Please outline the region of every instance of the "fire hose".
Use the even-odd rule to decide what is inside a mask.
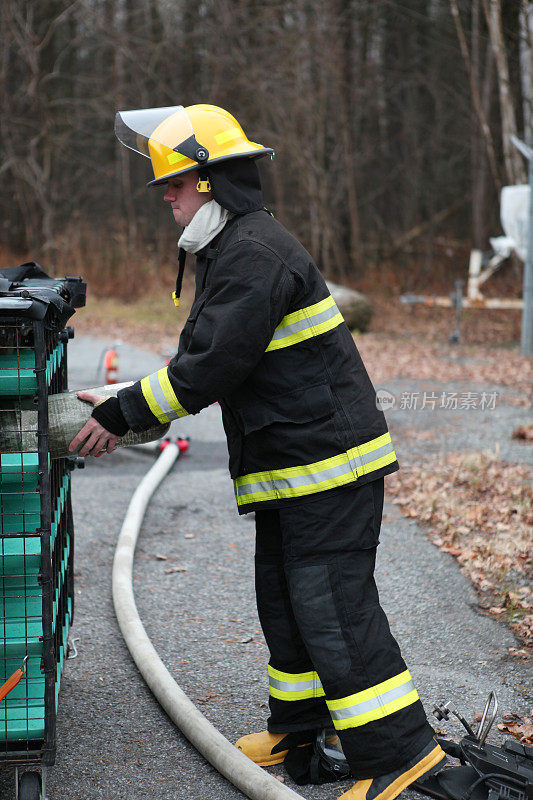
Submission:
[[[254,763],[225,738],[204,716],[183,691],[165,666],[151,642],[138,615],[133,588],[132,576],[135,547],[145,512],[152,495],[180,455],[180,445],[168,442],[155,463],[142,480],[131,499],[120,533],[115,552],[112,577],[112,589],[115,611],[121,632],[138,669],[152,692],[169,717],[200,753],[225,777],[251,800],[303,800],[302,796],[281,783]]]

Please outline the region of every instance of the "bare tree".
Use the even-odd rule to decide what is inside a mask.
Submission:
[[[522,106],[524,125],[524,139],[530,147],[533,143],[533,2],[529,0],[521,0],[520,7],[520,66],[522,97]]]
[[[102,271],[115,274],[151,248],[173,247],[174,228],[160,213],[161,191],[145,189],[151,165],[117,145],[112,133],[116,109],[207,102],[228,108],[242,123],[250,138],[275,147],[275,162],[262,166],[266,202],[311,252],[327,275],[349,281],[361,275],[367,265],[394,251],[400,270],[402,248],[411,250],[404,263],[411,269],[414,254],[425,271],[431,266],[439,231],[453,225],[455,237],[472,238],[482,248],[496,223],[497,191],[505,174],[508,180],[523,180],[523,165],[507,145],[510,132],[531,137],[532,0],[520,0],[519,6],[494,0],[218,0],[49,0],[5,0],[0,5],[0,134],[3,140],[0,155],[0,244],[39,253],[66,253],[74,240]],[[471,198],[470,214],[458,213],[467,196]]]
[[[501,0],[489,0],[482,0],[490,35],[490,39],[497,68],[502,128],[502,142],[505,168],[508,180],[512,183],[523,183],[526,179],[522,157],[515,147],[511,143],[510,135],[517,135],[517,130],[514,100],[511,89],[506,49],[503,32]]]

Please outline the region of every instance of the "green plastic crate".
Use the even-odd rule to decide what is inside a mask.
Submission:
[[[59,366],[63,357],[64,350],[64,346],[62,342],[59,342],[54,349],[47,359],[46,368],[46,377],[47,383],[49,385],[56,370]]]
[[[0,626],[0,658],[23,656],[27,654],[38,655],[42,654],[42,638],[43,634],[42,613],[42,603],[39,614],[34,616],[28,616],[24,618],[18,617],[11,619],[1,621]]]
[[[57,710],[58,700],[62,673],[65,655],[67,648],[68,637],[70,625],[68,616],[63,627],[62,642],[60,647],[59,660],[57,665],[56,676],[55,696],[56,700],[56,712]]]
[[[70,537],[68,534],[67,538],[67,542],[65,546],[59,574],[61,575],[58,587],[56,589],[53,604],[53,630],[55,633],[56,624],[57,622],[58,606],[62,590],[64,586],[64,582],[70,549]]]
[[[29,348],[20,348],[19,353],[0,352],[0,395],[25,396],[35,393],[37,387],[37,383],[35,369],[35,354],[33,349]]]
[[[25,491],[36,491],[39,477],[39,472],[38,453],[34,452],[27,453],[6,453],[0,454],[0,486],[2,490],[8,489],[13,485],[23,486]]]
[[[0,659],[6,658],[17,658],[21,660],[27,654],[41,655],[42,651],[42,643],[41,638],[43,634],[42,615],[42,587],[39,582],[37,573],[1,576],[0,581]],[[20,540],[9,540],[15,542]]]
[[[9,576],[27,574],[38,575],[41,565],[41,542],[40,538],[37,534],[36,536],[24,536],[13,538],[8,538],[0,539],[0,587],[2,578]]]
[[[39,493],[35,491],[15,491],[22,487],[12,486],[10,492],[0,492],[0,533],[28,533],[36,531],[39,527],[41,506]]]
[[[53,552],[58,529],[59,521],[63,512],[68,494],[68,490],[70,483],[70,473],[66,472],[63,477],[62,483],[56,500],[56,504],[52,514],[50,547],[52,553]]]
[[[33,656],[28,659],[25,668],[25,674],[19,683],[0,704],[1,707],[5,702],[8,706],[12,700],[20,700],[28,697],[34,700],[44,697],[44,686],[45,680],[44,675],[41,671],[41,656]],[[20,657],[10,658],[0,660],[0,685],[18,669],[21,667],[24,656]]]
[[[44,735],[44,698],[40,700],[32,700],[26,699],[14,700],[7,705],[0,704],[0,740],[8,741],[29,739],[34,740],[42,739]]]
[[[0,353],[0,396],[29,396],[37,392],[37,384],[35,368],[35,354],[33,348],[21,348],[18,353]],[[46,380],[49,385],[55,372],[61,363],[64,353],[64,344],[60,341],[50,354],[46,363]]]

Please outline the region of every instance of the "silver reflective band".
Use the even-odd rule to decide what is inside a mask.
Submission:
[[[294,701],[319,697],[324,696],[324,691],[316,671],[308,671],[301,673],[287,673],[276,669],[269,664],[268,666],[269,684],[269,691],[271,696],[277,699],[285,701]]]
[[[275,330],[272,341],[275,341],[318,325],[331,319],[340,313],[336,305],[336,304],[323,311],[308,318],[302,319]]]
[[[359,727],[378,720],[402,710],[418,702],[419,698],[408,669],[403,672],[376,685],[346,697],[326,701],[336,729],[340,731],[345,729]]]
[[[363,701],[352,706],[346,708],[334,710],[330,709],[330,714],[334,720],[339,720],[355,718],[384,706],[388,703],[403,697],[416,690],[412,679],[402,685],[391,689],[368,700]],[[384,716],[387,712],[384,708]]]
[[[258,492],[273,491],[282,495],[284,490],[306,486],[320,483],[325,480],[337,478],[347,475],[352,475],[353,471],[350,464],[347,461],[345,464],[328,468],[320,472],[278,478],[274,480],[268,480],[252,483],[240,485],[236,487],[236,492],[237,496],[250,494]]]
[[[165,396],[159,380],[159,373],[154,373],[149,376],[150,387],[152,391],[154,398],[162,412],[167,416],[169,420],[178,418],[178,415],[167,400]]]
[[[322,488],[331,488],[336,485],[341,485],[356,479],[368,471],[364,468],[374,462],[380,462],[372,469],[378,469],[395,459],[394,449],[390,436],[385,434],[386,442],[365,453],[360,454],[357,447],[322,462],[325,466],[316,470],[313,464],[253,474],[239,477],[235,482],[235,492],[237,499],[249,495],[268,493],[278,497],[293,496],[294,490],[305,487],[310,489],[309,494],[320,484],[328,484]],[[269,497],[253,497],[249,500],[272,499]],[[387,456],[393,456],[394,458],[387,461]]]
[[[287,347],[296,344],[312,337],[320,335],[335,328],[344,321],[331,295],[318,302],[288,314],[282,320],[275,330],[272,340],[266,349],[267,352]]]
[[[181,405],[173,389],[168,376],[168,368],[165,367],[141,380],[140,385],[143,396],[153,414],[161,423],[165,423],[171,420],[188,414],[187,410]]]
[[[362,456],[352,451],[348,451],[348,454],[350,462],[357,474],[364,474],[364,468],[367,464],[395,452],[391,441],[383,445]]]
[[[318,678],[310,680],[295,682],[289,682],[280,680],[269,675],[269,683],[270,687],[288,693],[305,691],[314,692],[318,690],[322,690],[322,684]]]

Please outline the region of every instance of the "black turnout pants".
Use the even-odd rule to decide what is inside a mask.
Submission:
[[[331,726],[335,727],[355,779],[381,776],[403,765],[427,745],[434,733],[427,721],[424,710],[379,601],[374,572],[383,505],[384,478],[366,484],[325,493],[275,510],[256,511],[256,588],[259,617],[271,655],[269,663],[270,705],[269,731],[277,734]]]

